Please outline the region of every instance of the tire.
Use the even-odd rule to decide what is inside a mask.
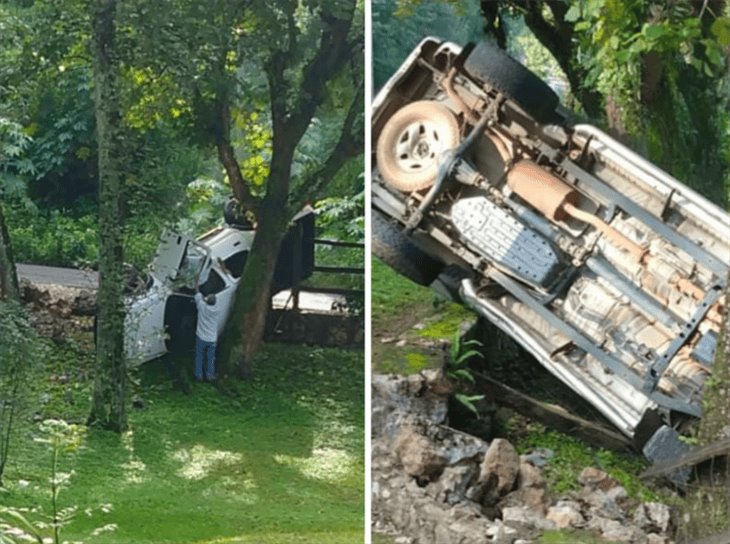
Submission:
[[[224,205],[223,214],[225,223],[229,225],[230,227],[242,230],[247,230],[252,228],[251,222],[250,222],[236,199],[230,198]]]
[[[500,91],[517,104],[528,114],[540,123],[546,123],[554,120],[556,108],[559,104],[559,96],[540,78],[506,53],[495,44],[487,41],[481,41],[469,52],[464,61],[463,70],[474,80],[488,84]]]
[[[422,251],[411,242],[405,234],[395,225],[391,223],[379,212],[373,211],[372,216],[372,250],[375,255],[397,272],[415,283],[424,286],[430,285],[437,277],[443,268],[442,264]]]
[[[455,114],[444,105],[434,101],[418,101],[409,104],[396,112],[386,123],[378,139],[376,153],[378,169],[386,182],[395,189],[404,192],[418,191],[428,188],[436,181],[442,153],[456,147],[459,142],[459,127]]]

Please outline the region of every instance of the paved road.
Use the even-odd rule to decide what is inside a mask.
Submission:
[[[299,307],[301,310],[322,313],[342,313],[336,311],[335,307],[344,308],[346,301],[345,297],[341,295],[307,292],[300,292],[299,299]],[[272,304],[274,309],[291,309],[293,303],[290,290],[286,290],[278,293],[273,297]]]
[[[24,278],[35,284],[55,284],[70,287],[74,287],[90,289],[96,289],[98,284],[98,273],[94,271],[86,271],[75,269],[54,267],[23,264],[17,264],[17,271],[19,278]]]
[[[24,278],[35,284],[50,284],[89,289],[96,289],[98,285],[98,273],[94,271],[86,271],[75,269],[43,266],[23,264],[17,264],[17,270],[19,278]],[[345,305],[345,297],[339,295],[305,292],[300,293],[299,306],[301,310],[316,312],[332,312],[335,306]],[[273,297],[273,307],[279,309],[292,307],[292,302],[290,298],[290,291],[286,290],[279,293]]]

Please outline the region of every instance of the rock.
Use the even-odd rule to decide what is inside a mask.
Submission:
[[[593,515],[614,520],[623,520],[625,516],[616,502],[606,492],[599,490],[594,491],[587,487],[578,495],[580,499],[590,507],[589,513]]]
[[[446,464],[446,460],[439,447],[430,440],[412,428],[404,428],[395,441],[395,450],[402,465],[406,472],[412,476],[430,478],[441,472]]]
[[[668,537],[654,533],[647,534],[646,544],[673,544],[673,541]]]
[[[581,473],[578,479],[579,483],[586,486],[603,491],[607,491],[618,484],[618,481],[611,477],[605,472],[593,467],[586,467]]]
[[[502,520],[504,524],[518,529],[523,528],[534,528],[542,531],[547,530],[552,530],[556,528],[554,522],[548,520],[537,512],[527,507],[514,506],[502,509]]]
[[[521,460],[526,461],[530,463],[534,466],[541,469],[553,458],[555,454],[554,451],[547,448],[536,448],[528,454],[521,456]]]
[[[81,315],[92,316],[96,314],[96,309],[97,301],[96,294],[94,291],[83,289],[76,295],[71,304],[71,308],[76,315]]]
[[[499,526],[496,531],[492,536],[490,542],[493,544],[513,544],[517,531],[511,528],[503,526]]]
[[[637,509],[633,517],[633,522],[639,527],[646,532],[663,533],[668,533],[672,531],[674,527],[672,512],[670,508],[665,504],[654,502],[642,503]]]
[[[546,487],[546,483],[541,471],[530,463],[521,460],[517,480],[517,489],[506,496],[504,500],[500,503],[500,507],[525,505],[538,511],[541,515],[545,515],[547,510]]]
[[[527,487],[540,488],[544,489],[547,486],[541,470],[529,462],[521,461],[519,467],[519,471],[517,481],[517,485],[518,489],[527,488]]]
[[[429,384],[439,379],[440,373],[433,371],[424,372],[406,377],[390,375],[373,374],[371,387],[372,407],[371,428],[374,437],[383,435],[392,440],[399,433],[405,419],[411,418],[424,419],[435,424],[441,424],[446,421],[448,412],[448,397],[432,393]]]
[[[628,494],[625,488],[620,485],[616,485],[618,486],[613,487],[606,492],[607,496],[614,501],[619,502],[627,498],[628,498]]]
[[[552,521],[558,529],[573,528],[582,527],[585,523],[585,519],[581,513],[579,504],[572,501],[560,501],[555,505],[550,507],[545,518]]]
[[[519,456],[513,446],[506,440],[498,438],[492,441],[486,453],[480,468],[479,482],[483,482],[487,480],[489,474],[496,474],[498,478],[497,485],[497,490],[500,495],[504,495],[514,487],[517,476],[519,472],[520,462]]]
[[[616,520],[608,519],[599,516],[595,516],[588,522],[588,529],[600,532],[602,538],[609,541],[630,543],[645,542],[646,536],[641,530],[634,526],[623,523]]]
[[[433,497],[438,500],[452,505],[465,500],[467,489],[476,475],[476,467],[472,465],[447,466],[443,471],[436,482],[429,485]]]

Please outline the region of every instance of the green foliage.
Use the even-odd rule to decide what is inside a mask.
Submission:
[[[4,193],[7,197],[24,194],[25,186],[21,176],[34,174],[36,169],[32,161],[27,156],[27,150],[30,144],[31,140],[19,124],[0,116],[0,194]]]
[[[364,243],[365,238],[364,219],[364,188],[353,196],[345,197],[330,197],[322,199],[315,204],[315,211],[317,215],[317,226],[320,237],[346,241]],[[359,175],[359,186],[364,186],[364,174]]]
[[[450,339],[457,335],[463,328],[465,323],[473,322],[474,318],[473,312],[459,304],[445,301],[439,298],[434,298],[432,302],[434,309],[438,309],[439,315],[438,319],[430,320],[423,329],[419,332],[419,336],[435,340],[440,339],[445,340]]]
[[[469,365],[469,361],[476,357],[483,358],[482,354],[478,349],[482,347],[482,343],[475,339],[469,340],[464,340],[458,331],[453,336],[450,347],[449,357],[444,366],[444,371],[447,377],[455,383],[468,386],[475,384],[475,380]],[[474,403],[485,398],[484,395],[470,395],[462,393],[455,393],[454,398],[470,411],[479,417],[479,412]]]
[[[728,18],[684,1],[663,4],[612,0],[592,0],[571,5],[565,20],[573,24],[580,44],[576,60],[589,71],[583,85],[596,89],[606,98],[613,127],[634,137],[639,145],[644,141],[652,160],[721,205],[727,201],[728,193],[720,180],[727,179],[727,162],[718,159],[718,151],[722,148],[723,129],[728,113],[722,104],[727,98],[722,86],[727,84],[727,54],[722,50],[727,37]]]
[[[578,439],[546,428],[542,425],[533,423],[528,426],[528,433],[515,444],[519,452],[523,453],[535,448],[548,448],[556,454],[550,460],[545,470],[545,475],[552,490],[558,494],[573,490],[579,490],[581,487],[577,479],[583,467],[594,466],[604,471],[617,480],[627,490],[629,497],[645,502],[658,500],[657,495],[647,487],[635,476],[646,467],[646,461],[640,455],[622,454],[607,450],[592,448]]]
[[[365,244],[364,215],[364,176],[362,172],[358,177],[359,192],[352,196],[342,197],[327,197],[315,203],[317,238]],[[306,284],[330,287],[338,287],[365,291],[364,261],[364,247],[353,248],[324,245],[315,245],[315,264],[323,266],[362,268],[363,274],[315,274]],[[364,306],[364,296],[354,294],[348,298],[347,304],[351,311],[361,312]]]
[[[14,440],[15,425],[27,396],[27,392],[31,370],[36,367],[44,352],[35,332],[22,306],[12,301],[0,300],[0,488],[2,485],[4,472],[7,465]]]
[[[543,533],[539,538],[539,544],[619,544],[615,541],[608,541],[599,536],[587,531],[575,530],[564,530],[554,531],[550,530]]]
[[[31,368],[37,361],[43,352],[34,329],[23,307],[11,301],[0,300],[0,372],[12,371],[14,367]]]
[[[63,266],[82,266],[98,263],[98,237],[96,217],[92,215],[84,215],[76,220],[55,210],[44,213],[34,207],[24,208],[17,204],[6,211],[10,236],[13,242],[17,262],[30,262],[40,264]]]
[[[69,488],[73,473],[59,470],[62,456],[77,452],[82,445],[86,427],[69,424],[63,420],[51,419],[42,422],[39,426],[39,436],[35,438],[35,442],[46,445],[51,461],[51,471],[49,479],[48,498],[50,502],[49,513],[45,515],[43,507],[24,508],[6,507],[0,508],[0,528],[5,534],[0,534],[1,542],[9,544],[31,541],[40,543],[51,542],[55,544],[61,544],[61,531],[73,521],[78,511],[78,506],[61,507],[59,501],[61,491]],[[108,524],[92,530],[91,535],[95,536],[116,530],[116,525]],[[108,504],[102,504],[98,509],[103,512],[109,512],[112,506]],[[91,517],[93,509],[87,508],[84,513]]]
[[[372,38],[375,45],[373,59],[373,85],[376,90],[384,85],[387,80],[397,69],[406,57],[426,35],[437,36],[460,44],[481,39],[483,35],[478,0],[469,0],[462,2],[449,2],[437,0],[374,0],[372,7]]]

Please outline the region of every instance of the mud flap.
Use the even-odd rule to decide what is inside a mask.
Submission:
[[[679,433],[673,428],[665,425],[658,429],[645,445],[642,451],[645,457],[653,464],[668,462],[676,459],[684,455],[690,451],[691,447],[688,444],[681,442]],[[687,484],[692,470],[687,466],[676,470],[668,474],[667,478],[676,485],[681,486]]]
[[[293,225],[289,229],[283,239],[278,257],[273,282],[273,293],[293,286],[312,275],[314,268],[314,247],[315,217],[314,212],[310,208],[297,215],[294,219]]]

